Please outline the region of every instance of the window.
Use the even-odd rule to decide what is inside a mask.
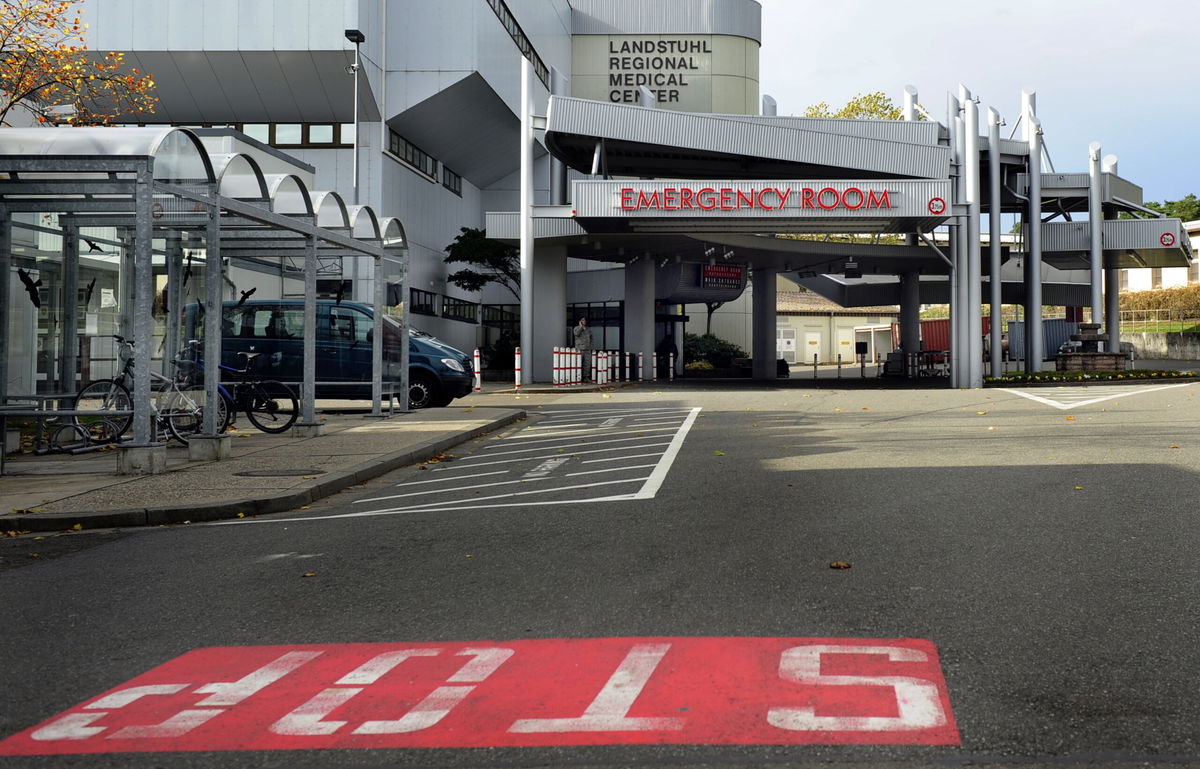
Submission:
[[[390,153],[403,161],[415,170],[436,181],[436,173],[437,161],[425,152],[395,132],[390,130],[388,148]]]
[[[1119,291],[1127,291],[1129,288],[1129,277],[1127,268],[1119,271]]]
[[[443,186],[460,197],[462,196],[462,180],[461,176],[454,172],[444,165],[442,166],[443,176]]]
[[[303,143],[303,128],[301,124],[278,124],[274,126],[275,132],[273,139],[272,144],[277,145],[299,145]]]
[[[315,124],[308,126],[308,143],[313,144],[332,144],[334,141],[334,126],[330,124]]]
[[[258,141],[269,144],[270,140],[271,126],[268,124],[244,124],[241,129],[244,134]]]
[[[1188,272],[1188,284],[1191,285],[1200,282],[1200,254],[1193,254],[1193,262],[1189,265]]]
[[[288,339],[303,336],[303,309],[297,305],[293,307],[252,307],[230,308],[223,313],[223,336],[260,339]]]
[[[442,317],[454,320],[471,323],[473,324],[477,322],[478,312],[476,303],[450,297],[444,295],[442,303]]]
[[[436,316],[436,303],[437,295],[431,292],[413,288],[410,291],[411,304],[410,311],[417,314]]]
[[[1151,289],[1161,289],[1163,286],[1163,275],[1162,268],[1156,268],[1151,268]]]
[[[371,320],[364,314],[354,309],[342,307],[331,307],[329,318],[329,337],[332,341],[347,342],[354,344],[366,345],[368,341],[368,333],[372,325]]]

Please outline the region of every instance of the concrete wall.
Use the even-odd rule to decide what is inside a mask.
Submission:
[[[1200,333],[1192,332],[1138,332],[1138,333],[1121,333],[1121,341],[1123,345],[1127,343],[1132,344],[1138,358],[1147,359],[1181,360],[1192,361],[1200,360]]]

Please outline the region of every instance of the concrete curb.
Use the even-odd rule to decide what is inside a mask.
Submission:
[[[413,464],[481,435],[513,423],[528,416],[523,409],[511,409],[512,413],[468,430],[463,430],[327,474],[316,483],[297,490],[261,497],[219,502],[206,505],[171,505],[103,511],[60,512],[41,514],[0,516],[0,526],[8,530],[45,532],[69,530],[78,525],[85,529],[116,528],[213,521],[234,518],[240,513],[247,517],[292,510],[402,467]]]

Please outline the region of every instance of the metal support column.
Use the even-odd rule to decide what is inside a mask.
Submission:
[[[777,268],[755,267],[751,276],[752,284],[752,375],[755,380],[772,380],[777,378],[776,363],[777,355],[776,332],[777,293],[776,288]]]
[[[913,354],[920,351],[920,274],[916,271],[903,273],[900,277],[900,346],[905,354]]]
[[[179,356],[183,261],[183,252],[180,241],[180,236],[178,230],[171,230],[167,233],[165,258],[167,274],[165,312],[165,327],[163,365],[162,373],[167,376],[173,375],[173,363]]]
[[[133,355],[134,376],[132,396],[134,413],[132,423],[134,447],[150,446],[154,438],[154,422],[151,411],[151,374],[150,369],[153,335],[152,297],[154,285],[152,250],[151,206],[152,202],[152,173],[148,162],[140,165],[137,171],[135,187],[135,228],[133,246],[133,272],[131,276],[133,293],[132,322],[132,337],[135,343]]]
[[[1091,323],[1102,324],[1104,315],[1102,294],[1103,262],[1103,241],[1102,232],[1103,210],[1103,180],[1101,168],[1101,144],[1093,141],[1089,146],[1089,194],[1088,198],[1090,254],[1090,297],[1092,313]]]
[[[961,276],[958,268],[960,259],[959,232],[955,219],[951,219],[948,228],[948,242],[951,261],[949,276],[949,334],[951,387],[959,387],[959,346],[961,339],[959,323],[962,306],[960,300],[959,283]],[[951,93],[947,93],[947,120],[948,140],[952,155],[951,174],[953,204],[961,203],[961,120],[959,116],[960,106],[959,100]]]
[[[1118,266],[1118,257],[1115,253],[1106,258],[1105,271],[1106,293],[1105,330],[1109,340],[1109,351],[1120,352],[1120,307],[1119,303],[1120,285],[1120,270]],[[1109,154],[1102,159],[1102,172],[1114,175],[1118,175],[1118,161],[1117,156]],[[1110,203],[1102,207],[1102,218],[1112,218],[1116,216],[1116,211]]]
[[[533,159],[533,126],[532,103],[533,75],[531,63],[527,58],[521,56],[520,121],[520,197],[519,210],[520,232],[520,290],[521,308],[520,345],[527,355],[533,354],[534,298],[533,290],[534,286],[533,253],[534,246],[532,217],[534,200]],[[533,383],[533,367],[526,365],[521,372],[521,384],[528,385]]]
[[[1042,315],[1042,292],[1041,269],[1042,262],[1041,239],[1041,174],[1042,132],[1040,123],[1036,117],[1036,93],[1026,90],[1021,93],[1025,136],[1029,151],[1028,171],[1029,181],[1029,198],[1026,221],[1027,254],[1026,275],[1025,345],[1026,357],[1025,367],[1027,371],[1040,371],[1045,357]]]
[[[8,393],[8,352],[12,350],[10,335],[12,260],[11,256],[12,246],[12,222],[11,215],[6,209],[0,208],[0,345],[5,351],[0,356],[0,405],[5,404]],[[4,436],[0,436],[0,440],[4,440]]]
[[[61,334],[62,364],[59,373],[58,390],[63,393],[71,393],[76,391],[76,370],[78,365],[79,285],[79,234],[78,227],[68,223],[63,225],[63,260],[62,275],[63,297],[62,301],[64,317]]]
[[[374,257],[372,263],[373,308],[372,345],[371,353],[372,359],[372,405],[371,416],[382,417],[381,401],[382,397],[383,353],[384,334],[383,323],[383,312],[386,287],[386,280],[383,274],[381,257]]]
[[[560,160],[551,155],[550,160],[550,202],[554,205],[564,205],[569,204],[568,166]],[[570,96],[570,79],[555,67],[550,67],[550,91],[552,95],[561,96]]]
[[[1003,375],[1003,344],[1001,324],[1002,314],[1002,288],[1001,273],[1002,245],[1001,240],[1002,226],[1001,222],[1002,204],[1001,197],[1000,126],[1005,124],[997,110],[988,108],[989,136],[989,261],[990,315],[991,320],[989,349],[990,374],[993,378]]]
[[[204,381],[205,398],[203,435],[215,438],[225,425],[217,424],[219,391],[222,331],[224,273],[221,252],[221,212],[219,206],[208,206],[206,228],[205,275],[204,358],[205,362]]]
[[[316,345],[317,330],[316,317],[317,267],[316,241],[314,236],[308,235],[305,239],[304,284],[304,304],[303,327],[304,333],[301,396],[301,424],[312,429],[317,425],[315,413]]]
[[[132,283],[134,268],[134,259],[133,254],[134,242],[133,235],[129,227],[119,227],[117,233],[120,244],[120,254],[118,260],[118,334],[127,338],[134,338],[132,309],[133,297]]]
[[[964,188],[968,212],[966,231],[966,304],[967,308],[964,353],[967,357],[963,369],[967,379],[962,386],[977,388],[983,386],[982,353],[981,239],[980,226],[981,204],[979,113],[978,103],[967,90],[963,87],[965,117],[964,122]]]

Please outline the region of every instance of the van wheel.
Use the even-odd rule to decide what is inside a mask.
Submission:
[[[411,374],[409,389],[409,408],[414,410],[426,408],[435,405],[440,396],[440,389],[437,382],[428,374],[422,372]]]

